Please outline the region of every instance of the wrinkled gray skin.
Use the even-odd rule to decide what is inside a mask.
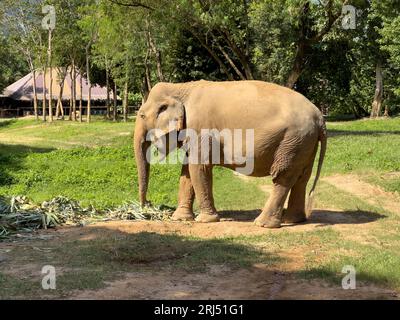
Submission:
[[[189,127],[199,133],[201,129],[254,129],[255,135],[254,158],[254,170],[251,176],[261,177],[271,175],[273,182],[273,190],[261,213],[255,221],[256,225],[272,228],[280,227],[281,223],[298,223],[306,220],[306,210],[305,206],[306,186],[310,177],[319,142],[321,146],[317,175],[312,190],[313,192],[320,173],[326,148],[326,130],[321,112],[306,98],[293,90],[273,84],[259,81],[243,81],[221,82],[200,81],[180,84],[159,83],[151,91],[147,101],[141,107],[138,113],[135,130],[134,143],[139,179],[139,194],[141,205],[147,204],[146,195],[149,177],[149,165],[146,161],[145,155],[150,143],[144,140],[149,129],[159,128],[167,137],[170,129],[168,125],[170,121],[174,121],[178,132]],[[179,185],[178,206],[172,218],[176,220],[194,220],[193,203],[196,196],[201,210],[195,221],[204,222],[214,222],[220,220],[214,205],[212,189],[212,164],[183,164]],[[290,191],[288,207],[284,212],[283,206]],[[234,164],[220,164],[233,169],[241,166]]]

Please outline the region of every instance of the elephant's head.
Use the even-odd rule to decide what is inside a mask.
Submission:
[[[172,88],[173,84],[159,83],[152,89],[146,102],[140,108],[137,114],[134,137],[134,144],[135,154],[138,172],[139,190],[139,198],[142,206],[146,204],[146,195],[148,186],[150,165],[146,156],[147,150],[152,143],[148,140],[150,133],[155,144],[160,146],[160,141],[168,141],[168,139],[160,139],[175,130],[178,132],[184,128],[185,109],[183,103],[178,97]],[[164,146],[164,150],[169,150],[168,146]]]

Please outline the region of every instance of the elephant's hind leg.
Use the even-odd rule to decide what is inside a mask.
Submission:
[[[309,180],[312,172],[313,162],[304,170],[304,171],[290,191],[289,201],[287,210],[283,212],[282,221],[284,223],[300,223],[306,221],[305,203],[306,193],[306,187]]]
[[[177,221],[194,221],[193,204],[195,198],[195,194],[193,186],[190,177],[188,165],[183,165],[182,167],[179,185],[178,206],[171,218],[172,220]]]
[[[274,186],[271,194],[267,201],[267,202],[263,209],[261,214],[255,219],[255,224],[262,227],[273,228],[279,228],[281,225],[281,221],[282,213],[285,201],[291,188],[296,180],[296,179],[283,174],[273,180]]]

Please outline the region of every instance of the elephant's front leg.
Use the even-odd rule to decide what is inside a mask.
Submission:
[[[212,165],[196,164],[189,164],[190,175],[197,199],[198,199],[200,210],[200,214],[196,217],[196,221],[205,223],[210,222],[215,222],[219,221],[219,217],[217,214],[214,204],[214,200],[212,190]]]
[[[190,176],[189,169],[188,165],[183,165],[182,167],[180,179],[179,183],[178,206],[173,215],[172,216],[172,220],[177,221],[194,221],[193,205],[195,194],[194,190]]]

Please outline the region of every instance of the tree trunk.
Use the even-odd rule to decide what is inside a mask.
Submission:
[[[34,111],[35,119],[38,120],[38,105],[37,92],[36,75],[36,70],[34,69],[32,69],[32,81],[33,91],[33,95]]]
[[[65,71],[61,69],[59,69],[58,75],[60,80],[59,85],[59,92],[56,109],[56,119],[57,117],[57,120],[60,115],[60,113],[63,120],[64,118],[64,113],[62,101],[64,86],[64,85],[67,72],[66,68]]]
[[[61,83],[60,84],[59,95],[58,97],[56,109],[56,118],[58,119],[60,116],[61,113],[61,119],[64,119],[64,113],[62,101],[63,92],[64,82],[63,82]]]
[[[232,59],[231,59],[227,53],[223,48],[218,41],[217,37],[212,34],[211,34],[213,38],[215,43],[229,64],[240,78],[242,80],[246,80],[246,78],[236,65]]]
[[[32,82],[33,94],[33,98],[34,112],[35,120],[37,120],[39,119],[38,114],[38,106],[37,87],[36,74],[36,70],[33,63],[32,57],[29,51],[28,50],[27,56],[27,60],[32,76]]]
[[[47,98],[46,91],[47,90],[46,85],[46,65],[43,70],[43,89],[42,112],[43,121],[46,121],[46,112],[47,114],[46,106],[46,102]]]
[[[117,86],[115,82],[114,81],[113,92],[113,121],[117,121]]]
[[[76,73],[75,62],[76,61],[72,60],[72,84],[73,82],[72,88],[73,86],[72,97],[73,97],[72,99],[73,105],[72,103],[73,108],[72,113],[73,111],[72,117],[73,121],[75,121],[77,120],[76,115]]]
[[[390,117],[388,104],[386,102],[385,106],[384,117]]]
[[[147,39],[149,48],[153,53],[155,56],[158,80],[163,83],[165,80],[162,69],[162,56],[160,51],[157,47],[154,39],[151,32],[149,22],[147,18],[146,20],[147,34]]]
[[[89,124],[91,120],[91,91],[92,89],[90,77],[90,65],[89,48],[89,44],[86,48],[86,75],[88,88],[88,92],[87,111],[87,115],[86,120]]]
[[[228,31],[225,31],[221,33],[225,40],[228,45],[232,51],[238,58],[240,62],[245,74],[245,78],[248,80],[253,80],[254,78],[251,69],[247,51],[248,49],[248,45],[246,42],[246,51],[244,52],[237,46],[235,42],[231,37]]]
[[[302,43],[299,43],[296,51],[295,60],[291,71],[288,77],[288,79],[286,85],[289,88],[294,88],[294,86],[299,78],[303,70],[304,66],[306,51],[306,45],[304,42],[300,42]]]
[[[145,57],[144,64],[145,69],[144,71],[142,87],[142,100],[143,102],[147,101],[148,96],[150,91],[152,87],[150,75],[150,68],[148,62],[149,54],[149,50],[148,50]]]
[[[201,37],[201,36],[197,34],[194,30],[190,29],[188,29],[192,34],[209,53],[211,56],[218,64],[223,73],[225,73],[229,81],[233,81],[234,79],[233,75],[231,74],[226,66],[223,62],[213,50]]]
[[[69,114],[69,120],[72,121],[73,103],[73,72],[72,65],[71,68],[69,72],[70,74],[70,97]]]
[[[109,75],[107,59],[107,56],[106,59],[106,88],[107,92],[106,103],[106,115],[107,119],[111,119],[110,104],[110,92]]]
[[[149,91],[147,85],[146,75],[145,73],[142,79],[142,86],[141,90],[142,98],[142,104],[143,104],[147,101],[149,93]]]
[[[334,24],[342,14],[342,10],[341,9],[334,12],[334,0],[326,0],[324,5],[325,9],[325,14],[327,18],[321,30],[312,37],[307,37],[309,30],[309,20],[311,17],[310,9],[311,1],[303,1],[303,3],[299,17],[299,41],[298,39],[295,58],[293,66],[287,80],[286,87],[293,88],[304,70],[308,53],[313,45],[317,44],[323,40],[324,36],[328,34],[332,28]],[[350,0],[342,0],[342,6],[346,5]]]
[[[147,88],[149,92],[152,88],[151,79],[150,67],[148,62],[149,56],[149,51],[148,51],[145,58],[145,76]]]
[[[383,98],[383,77],[382,66],[380,61],[378,61],[376,65],[376,86],[374,100],[372,104],[371,114],[370,117],[373,118],[379,117],[381,110]]]
[[[48,64],[50,68],[50,76],[49,95],[49,122],[53,122],[53,117],[52,102],[53,98],[52,93],[53,79],[52,60],[52,31],[53,30],[49,29],[48,38]]]
[[[245,28],[246,32],[245,41],[245,56],[248,57],[249,57],[250,53],[250,49],[249,32],[249,18],[248,11],[249,5],[248,0],[243,0],[243,4],[245,17]]]
[[[82,72],[80,72],[80,91],[79,108],[79,122],[82,122],[82,118],[83,102],[83,85]]]
[[[124,93],[123,110],[123,116],[124,122],[127,122],[128,118],[128,80],[126,80],[124,86]]]

